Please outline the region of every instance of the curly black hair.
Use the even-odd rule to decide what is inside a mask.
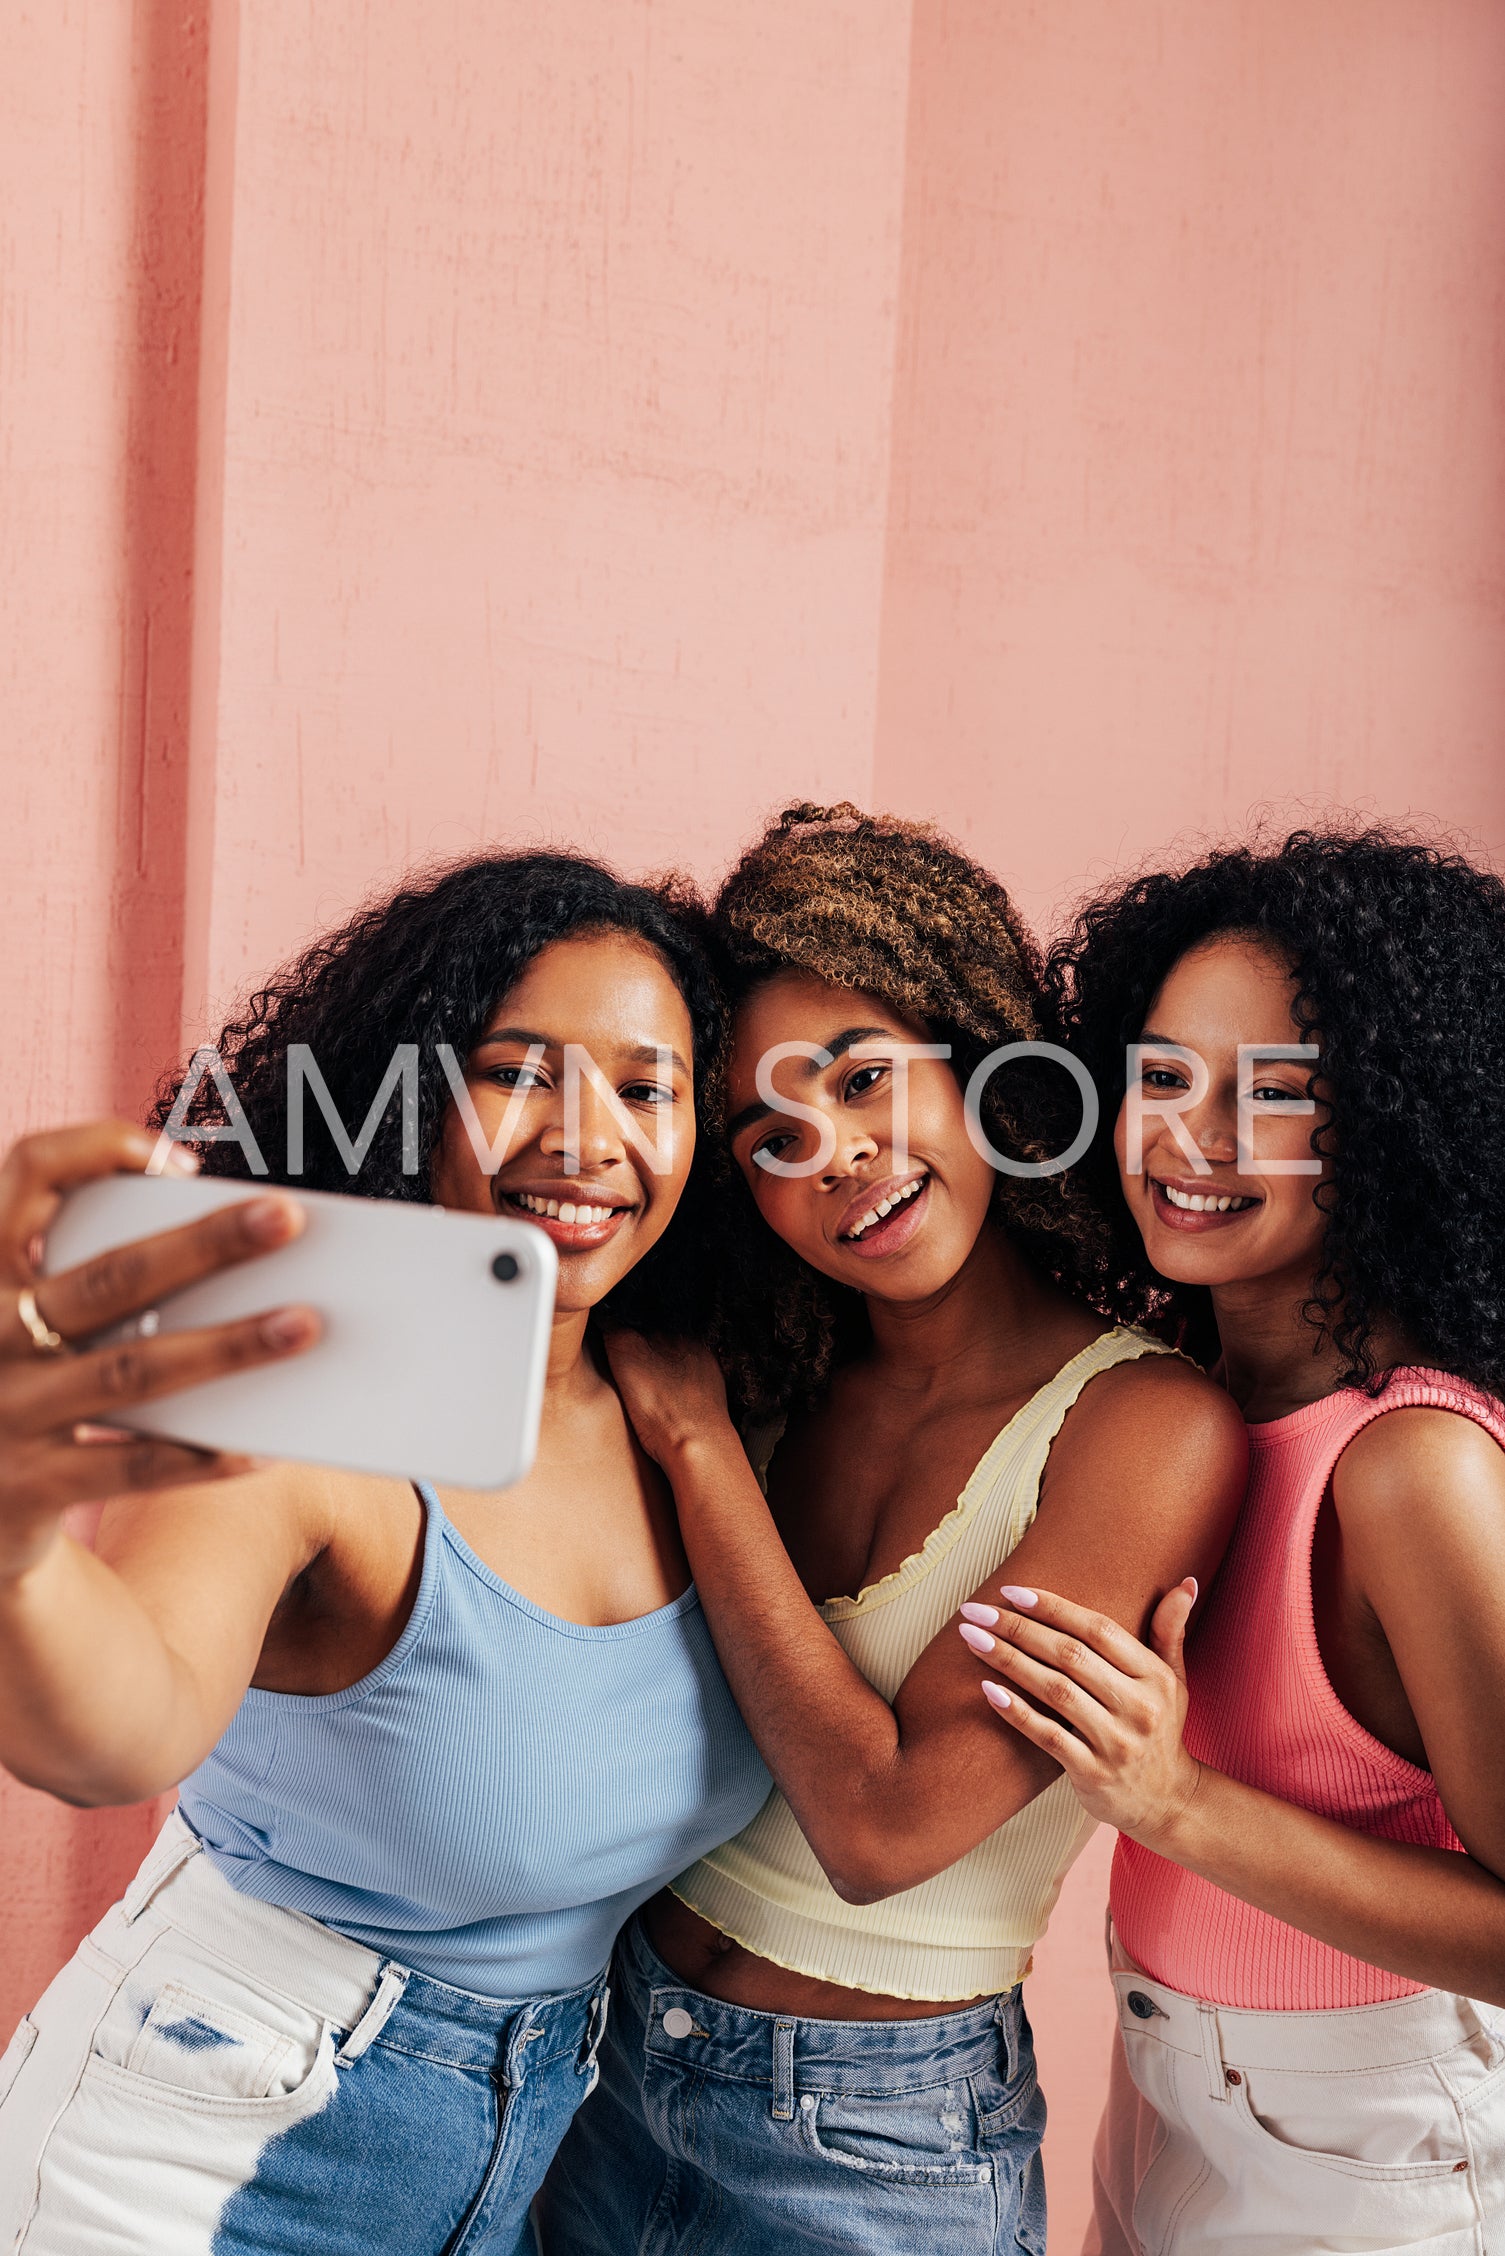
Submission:
[[[963,1086],[992,1050],[1015,1041],[1052,1039],[1054,1030],[1038,949],[1000,883],[934,827],[841,805],[788,806],[729,873],[712,908],[712,936],[719,978],[732,1009],[764,981],[793,968],[838,986],[875,995],[952,1046],[952,1066]],[[740,1405],[749,1417],[766,1416],[815,1393],[830,1367],[863,1335],[861,1296],[813,1271],[767,1230],[739,1173],[729,1188],[721,1244],[724,1273],[721,1349]],[[1103,1309],[1110,1262],[1108,1226],[1076,1169],[1028,1179],[998,1173],[992,1213],[1044,1274]],[[1081,1120],[1077,1087],[1060,1065],[1030,1057],[989,1079],[980,1102],[981,1123],[997,1149],[1033,1162],[1050,1159],[1070,1146]]]
[[[217,1047],[272,1179],[312,1189],[427,1202],[431,1162],[451,1093],[438,1052],[445,1043],[462,1063],[500,1002],[543,948],[566,938],[620,932],[655,952],[684,999],[692,1024],[698,1150],[679,1206],[663,1236],[610,1298],[612,1319],[667,1333],[698,1333],[709,1324],[713,1299],[708,1254],[717,1140],[704,1126],[723,1039],[724,1009],[704,943],[705,909],[683,878],[629,884],[600,863],[560,851],[487,856],[417,871],[391,896],[366,905],[272,977],[219,1036]],[[417,1169],[405,1172],[401,1110],[394,1093],[357,1171],[350,1173],[318,1105],[304,1105],[304,1166],[294,1177],[287,1166],[289,1049],[307,1044],[340,1117],[353,1136],[364,1121],[399,1043],[417,1048]],[[205,1173],[245,1176],[252,1170],[241,1144],[222,1140],[199,1146]],[[223,1123],[226,1116],[211,1081],[204,1080],[186,1110],[189,1124]],[[153,1125],[165,1125],[183,1081],[181,1073],[163,1079],[152,1112]]]
[[[1331,1110],[1319,1109],[1310,1144],[1332,1167],[1317,1196],[1327,1216],[1317,1271],[1303,1313],[1339,1354],[1343,1384],[1372,1387],[1382,1382],[1373,1335],[1382,1322],[1396,1326],[1426,1362],[1500,1394],[1505,1387],[1505,883],[1457,853],[1398,829],[1377,826],[1349,831],[1297,829],[1276,847],[1244,844],[1215,851],[1182,871],[1142,874],[1086,904],[1047,958],[1046,982],[1068,1041],[1093,1075],[1104,1103],[1099,1133],[1083,1164],[1114,1220],[1114,1295],[1125,1314],[1163,1323],[1205,1359],[1217,1344],[1206,1292],[1168,1284],[1151,1270],[1118,1188],[1111,1139],[1126,1080],[1126,1046],[1138,1040],[1157,989],[1186,952],[1218,934],[1250,933],[1274,944],[1292,964],[1302,1038],[1317,1042]]]

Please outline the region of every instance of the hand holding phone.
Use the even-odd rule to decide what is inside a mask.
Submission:
[[[113,1422],[201,1447],[333,1464],[359,1471],[491,1489],[519,1480],[532,1463],[541,1411],[557,1260],[545,1233],[509,1218],[330,1193],[293,1192],[302,1228],[259,1262],[199,1276],[113,1324],[106,1343],[119,1356],[142,1358],[238,1325],[255,1325],[270,1301],[307,1306],[318,1320],[317,1343],[293,1360],[188,1371],[170,1395],[159,1389],[109,1412]],[[110,1260],[127,1267],[152,1229],[234,1225],[235,1212],[264,1200],[266,1193],[240,1181],[118,1175],[80,1187],[65,1200],[48,1234],[44,1270]]]
[[[13,1147],[0,1168],[0,1577],[22,1574],[51,1544],[63,1511],[135,1489],[148,1490],[227,1477],[243,1470],[244,1458],[149,1437],[101,1438],[128,1406],[198,1380],[294,1356],[317,1338],[318,1320],[309,1309],[278,1307],[274,1289],[262,1292],[253,1315],[200,1332],[89,1351],[77,1343],[198,1280],[291,1241],[303,1225],[295,1200],[273,1192],[44,1278],[32,1263],[32,1245],[51,1225],[63,1197],[82,1184],[144,1169],[155,1139],[133,1124],[105,1121],[28,1137]]]

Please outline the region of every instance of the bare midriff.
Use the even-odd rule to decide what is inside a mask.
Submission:
[[[755,2011],[818,2019],[849,2020],[890,2020],[926,2018],[958,2011],[977,2002],[975,1998],[941,2001],[885,1996],[798,1974],[743,1947],[665,1889],[652,1899],[643,1912],[644,1929],[651,1947],[683,1983],[721,2001]]]

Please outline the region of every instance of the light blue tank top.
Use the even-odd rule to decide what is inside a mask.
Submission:
[[[771,1783],[725,1683],[694,1588],[656,1612],[606,1628],[579,1625],[544,1612],[491,1572],[450,1525],[433,1490],[420,1486],[427,1524],[421,1582],[411,1617],[390,1655],[354,1687],[323,1697],[250,1690],[215,1750],[182,1785],[180,1808],[217,1866],[241,1892],[315,1918],[415,1971],[491,1998],[535,1997],[584,1985],[600,1970],[625,1919],[669,1878],[742,1829],[765,1800]]]

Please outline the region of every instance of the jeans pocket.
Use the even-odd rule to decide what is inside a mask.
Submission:
[[[974,2150],[970,2141],[965,2092],[940,2087],[917,2093],[803,2093],[799,2103],[798,2128],[805,2145],[832,2165],[888,2183],[924,2186],[963,2186],[984,2183],[993,2177],[993,2163]]]
[[[318,2016],[284,2001],[261,2000],[238,1983],[235,2001],[189,1981],[169,1978],[143,1995],[133,1985],[122,1989],[96,2030],[86,2075],[113,2084],[143,2100],[208,2109],[291,2111],[335,2079],[333,2036]],[[265,2018],[253,2008],[264,2001]]]
[[[1233,2113],[1256,2142],[1272,2148],[1289,2169],[1311,2168],[1359,2183],[1417,2185],[1461,2175],[1467,2154],[1457,2108],[1437,2076],[1411,2068],[1399,2072],[1367,2071],[1357,2075],[1234,2071],[1228,2084]]]
[[[0,2108],[4,2105],[37,2040],[38,2031],[35,2023],[27,2018],[20,2022],[0,2059]]]

